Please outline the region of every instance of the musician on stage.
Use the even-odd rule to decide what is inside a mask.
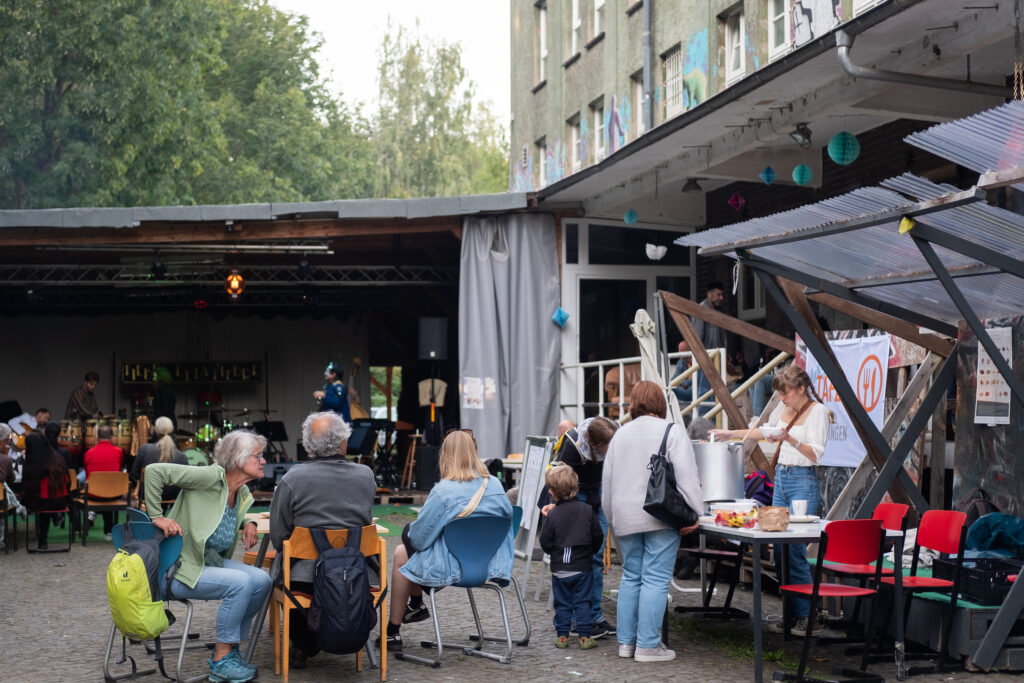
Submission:
[[[99,374],[91,370],[86,374],[82,385],[73,390],[69,398],[66,410],[65,419],[77,419],[86,420],[100,417],[100,411],[94,393],[96,387],[99,381]]]
[[[314,398],[320,400],[322,409],[333,411],[341,416],[347,423],[351,424],[349,401],[347,389],[342,381],[343,369],[332,362],[327,365],[324,373],[325,383],[321,389],[313,392]]]

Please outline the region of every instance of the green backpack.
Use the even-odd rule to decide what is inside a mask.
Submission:
[[[174,621],[173,615],[165,609],[160,594],[160,578],[164,580],[166,587],[165,594],[170,595],[170,582],[180,564],[180,560],[168,569],[164,577],[158,577],[160,561],[160,544],[164,536],[158,533],[149,539],[137,539],[133,537],[131,523],[123,524],[125,541],[109,564],[107,571],[107,594],[113,620],[124,639],[128,637],[145,640],[154,639],[156,646],[155,654],[163,674],[163,664],[159,637]],[[120,663],[131,658],[125,654]],[[134,674],[136,664],[132,658],[132,668]]]

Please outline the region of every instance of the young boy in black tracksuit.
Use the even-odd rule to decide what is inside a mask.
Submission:
[[[577,475],[570,466],[558,465],[547,471],[546,484],[555,503],[545,507],[543,513],[546,517],[541,532],[540,543],[543,550],[549,554],[552,577],[552,591],[555,610],[556,648],[568,647],[570,626],[574,615],[581,649],[590,649],[598,645],[591,634],[593,628],[591,596],[593,583],[592,557],[601,546],[604,537],[592,506],[576,499],[579,484]]]

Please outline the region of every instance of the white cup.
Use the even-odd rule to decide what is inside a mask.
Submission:
[[[801,517],[806,516],[807,512],[808,500],[792,500],[791,503],[793,511],[794,516]]]

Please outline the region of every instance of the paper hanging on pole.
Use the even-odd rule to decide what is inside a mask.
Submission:
[[[979,342],[978,349],[978,359],[976,377],[976,396],[975,423],[986,425],[1004,425],[1010,423],[1010,388],[985,348]],[[1012,332],[1011,327],[986,328],[987,332],[1008,364],[1012,367],[1012,352],[1011,348]]]

